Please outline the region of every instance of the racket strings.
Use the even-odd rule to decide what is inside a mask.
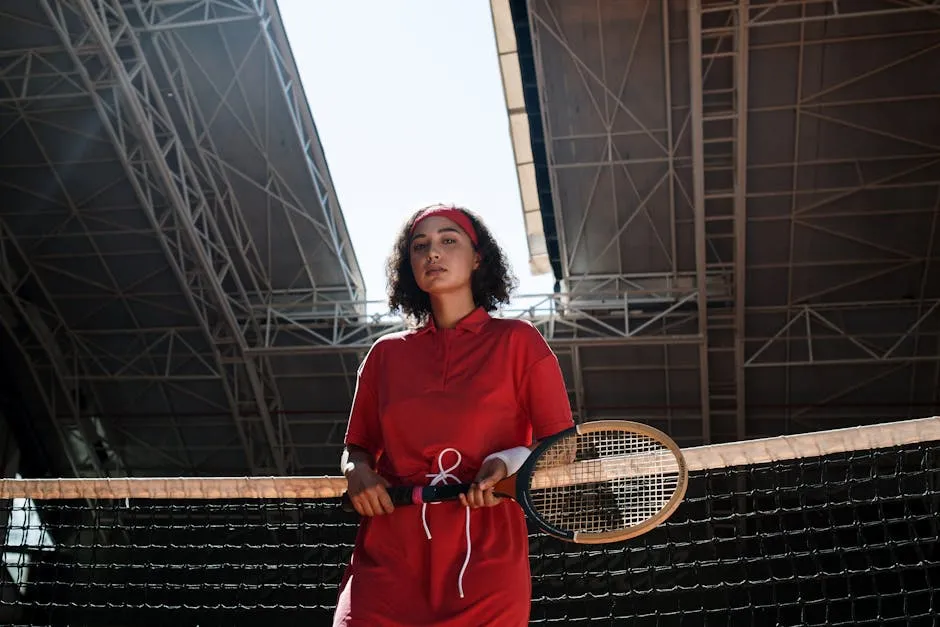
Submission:
[[[679,481],[679,469],[675,457],[670,450],[657,440],[643,434],[625,431],[599,431],[562,438],[541,457],[535,467],[530,490],[533,507],[542,518],[557,528],[583,533],[599,533],[620,531],[644,523],[661,511],[676,491]]]

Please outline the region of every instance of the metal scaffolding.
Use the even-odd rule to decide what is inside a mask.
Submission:
[[[940,292],[937,240],[940,217],[940,132],[934,111],[940,98],[940,9],[928,2],[893,0],[637,0],[490,0],[533,269],[557,272],[557,294],[520,296],[498,315],[527,319],[540,329],[559,356],[577,419],[631,418],[665,429],[683,446],[936,413],[940,400]],[[0,18],[7,27],[0,41],[0,230],[2,355],[34,417],[35,438],[63,461],[49,473],[89,475],[334,473],[359,363],[374,339],[407,324],[379,303],[369,303],[304,92],[274,0],[0,0]]]
[[[538,99],[526,98],[527,110],[541,112],[535,129],[513,125],[514,146],[528,140],[542,185],[551,185],[553,205],[543,232],[557,231],[560,277],[570,295],[589,294],[602,285],[630,298],[629,280],[635,273],[688,274],[698,290],[689,321],[697,338],[695,368],[667,366],[656,384],[650,375],[665,364],[659,357],[607,366],[644,373],[635,388],[611,374],[580,372],[590,390],[585,410],[593,416],[617,409],[591,401],[619,385],[622,411],[643,406],[644,417],[668,427],[673,408],[693,407],[703,441],[722,441],[830,425],[919,415],[936,410],[940,354],[936,241],[940,176],[935,150],[940,134],[930,112],[940,97],[934,78],[940,65],[940,10],[928,2],[888,1],[650,0],[628,3],[493,0],[497,34],[512,31],[516,39],[499,50],[520,60],[522,86],[537,85]],[[583,365],[590,347],[579,347],[572,359]]]
[[[244,459],[226,463],[253,473],[285,474],[297,471],[291,429],[270,357],[251,351],[264,336],[263,323],[253,312],[288,296],[356,303],[363,297],[361,277],[273,2],[131,2],[79,0],[0,7],[3,17],[26,27],[6,38],[3,106],[6,141],[29,139],[29,159],[6,151],[7,171],[41,171],[36,176],[4,180],[3,187],[24,197],[4,212],[2,230],[8,270],[4,284],[19,321],[29,326],[31,339],[20,340],[12,322],[6,324],[45,404],[45,411],[57,433],[77,427],[85,441],[92,442],[87,417],[104,414],[102,437],[123,461],[106,469],[91,455],[92,468],[75,468],[73,449],[73,473],[148,472],[153,455],[194,468],[192,425],[182,425],[179,415],[227,412]],[[114,416],[159,408],[166,416],[174,441],[130,429]],[[271,89],[255,95],[246,82],[260,77]],[[277,163],[294,157],[301,168]],[[220,44],[208,56],[205,45]],[[228,439],[218,432],[207,440]],[[38,308],[48,321],[31,313]],[[67,136],[48,134],[51,127]]]

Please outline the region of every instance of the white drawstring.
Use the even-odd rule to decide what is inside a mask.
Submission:
[[[450,473],[458,468],[462,460],[460,452],[453,448],[446,448],[439,452],[437,463],[439,471],[435,474],[427,474],[426,476],[431,479],[430,486],[435,486],[441,484],[447,485],[451,479],[456,483],[460,483],[459,478]],[[461,598],[464,598],[462,580],[470,559],[471,549],[470,522],[470,510],[469,505],[466,509],[465,523],[467,547],[465,559],[458,578],[458,590]],[[427,503],[423,503],[422,508],[422,520],[427,539],[431,540],[431,533],[426,518]],[[443,468],[443,456],[449,452],[453,452],[457,457],[455,463],[446,469]]]

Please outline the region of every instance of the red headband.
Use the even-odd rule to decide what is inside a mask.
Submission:
[[[433,206],[421,212],[414,221],[411,230],[411,234],[413,235],[419,223],[428,218],[434,216],[443,217],[450,220],[455,223],[468,235],[474,246],[478,246],[478,237],[475,229],[469,217],[462,211],[454,207],[438,206]]]

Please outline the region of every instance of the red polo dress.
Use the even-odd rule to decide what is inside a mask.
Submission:
[[[481,307],[462,320],[454,329],[436,329],[432,322],[416,330],[388,335],[375,343],[359,370],[357,387],[346,435],[346,443],[363,448],[377,457],[377,471],[393,485],[445,484],[472,481],[487,455],[547,437],[573,425],[568,396],[558,362],[540,333],[529,322],[491,318]],[[527,530],[522,509],[507,498],[495,507],[468,509],[455,502],[396,508],[393,514],[362,518],[354,550],[341,586],[333,625],[348,627],[522,627],[528,624],[531,593]]]

